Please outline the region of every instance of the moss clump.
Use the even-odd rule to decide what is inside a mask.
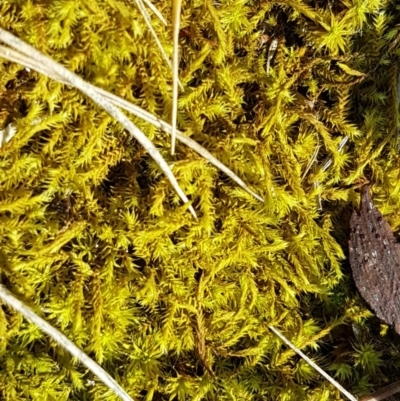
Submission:
[[[398,78],[399,74],[399,10],[388,0],[246,2],[235,0],[217,3],[205,0],[183,4],[181,31],[181,81],[185,90],[180,94],[178,127],[204,146],[266,199],[262,205],[190,150],[178,144],[176,156],[169,156],[169,138],[152,126],[134,119],[165,156],[200,217],[193,220],[149,155],[109,116],[77,91],[8,61],[0,60],[0,128],[14,123],[18,134],[0,149],[0,250],[2,282],[107,369],[136,400],[329,400],[340,395],[267,329],[274,324],[357,395],[396,378],[400,356],[395,346],[399,340],[379,326],[353,288],[345,259],[348,217],[358,198],[353,186],[366,176],[374,183],[375,202],[396,230],[400,223]],[[4,0],[0,6],[0,26],[12,32],[89,81],[127,99],[168,121],[171,111],[171,74],[134,4],[117,0]],[[0,310],[0,398],[7,400],[116,400],[115,396],[37,329],[4,305]],[[153,25],[167,53],[172,54],[171,31],[154,18]],[[155,4],[165,16],[171,15],[171,3],[162,1]],[[279,42],[273,59],[269,49],[273,37]],[[350,141],[342,150],[339,145],[346,136]]]

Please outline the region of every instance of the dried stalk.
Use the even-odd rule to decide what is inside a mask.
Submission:
[[[160,20],[164,25],[167,25],[167,23],[165,19],[161,13],[158,10],[151,2],[152,1],[147,0],[143,0],[143,1],[152,11]]]
[[[385,387],[370,395],[362,397],[359,401],[379,401],[384,400],[389,397],[396,393],[400,392],[400,381],[397,381]]]
[[[172,171],[163,157],[150,140],[130,121],[128,117],[109,101],[96,91],[93,86],[86,82],[78,76],[67,69],[50,58],[10,33],[0,28],[0,40],[23,54],[32,58],[38,63],[42,64],[52,71],[70,85],[78,89],[94,101],[98,105],[107,111],[113,117],[121,123],[128,132],[139,141],[139,142],[147,151],[160,167],[169,180],[173,187],[184,203],[190,202],[187,197],[180,187]],[[193,207],[189,205],[189,209],[194,217],[197,218],[196,214]]]
[[[316,370],[331,383],[344,395],[351,401],[357,401],[357,398],[352,395],[322,369],[309,358],[299,349],[285,337],[282,333],[272,326],[269,326],[270,330],[274,332],[280,339],[294,351],[299,355],[311,366]]]
[[[175,147],[177,132],[177,119],[178,101],[178,97],[179,65],[179,37],[180,19],[182,0],[173,0],[173,61],[172,65],[173,77],[173,87],[172,110],[172,121],[171,144],[171,155],[174,155],[175,151]]]
[[[92,89],[115,105],[133,114],[169,134],[173,131],[171,125],[148,112],[138,106],[131,103],[113,94],[88,83]],[[223,172],[233,180],[237,184],[250,194],[260,201],[264,202],[263,198],[250,189],[238,176],[216,158],[208,151],[191,138],[184,136],[180,131],[176,131],[177,139],[182,142]],[[69,81],[62,78],[54,71],[46,65],[37,62],[28,55],[24,55],[17,51],[4,46],[0,45],[0,57],[2,57],[36,71],[66,85],[70,85]]]
[[[104,383],[104,384],[124,401],[134,401],[125,391],[103,368],[90,358],[80,349],[57,329],[53,327],[17,298],[0,283],[0,298],[3,302],[23,315],[28,320],[38,327],[62,347],[75,357]]]
[[[145,23],[148,28],[160,51],[162,55],[162,56],[169,67],[172,72],[172,66],[171,62],[162,45],[152,25],[150,16],[142,0],[134,0],[145,21]],[[163,19],[162,17],[160,18],[159,14],[161,15],[158,11],[156,15],[161,19]],[[145,3],[149,5],[150,2]]]

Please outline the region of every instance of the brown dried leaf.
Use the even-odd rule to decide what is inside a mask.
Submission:
[[[389,325],[393,325],[397,333],[400,334],[400,244],[396,240],[389,225],[378,210],[374,207],[368,185],[361,188],[361,203],[360,210],[353,212],[350,223],[349,257],[355,283],[361,295],[380,319]]]

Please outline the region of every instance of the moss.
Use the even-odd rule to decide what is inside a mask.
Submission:
[[[398,202],[400,197],[398,144],[399,10],[386,0],[328,2],[291,0],[268,2],[233,0],[216,4],[208,0],[183,3],[180,41],[181,51],[180,77],[184,88],[179,101],[178,126],[236,173],[266,200],[264,204],[247,194],[192,151],[178,143],[176,156],[169,156],[169,141],[159,129],[132,118],[162,152],[199,215],[194,221],[150,156],[107,115],[79,92],[5,60],[0,60],[0,128],[14,123],[18,134],[0,149],[0,246],[2,282],[101,364],[136,400],[328,400],[338,396],[336,390],[289,350],[269,331],[268,324],[276,327],[341,381],[344,386],[359,395],[398,377],[398,340],[392,332],[383,330],[356,293],[346,261],[348,218],[358,199],[355,187],[365,177],[373,183],[375,202],[396,230],[400,223]],[[171,113],[171,74],[134,3],[116,0],[48,0],[44,1],[6,0],[0,4],[0,24],[90,82],[123,97],[168,121]],[[115,400],[115,396],[37,329],[4,305],[0,310],[0,395],[3,400]],[[155,18],[151,21],[168,55],[172,55],[171,30]],[[155,4],[167,19],[171,14],[171,3],[162,1]],[[269,49],[273,37],[279,45],[272,59]],[[345,136],[350,142],[342,149],[337,148]]]

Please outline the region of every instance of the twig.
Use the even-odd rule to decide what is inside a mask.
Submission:
[[[8,290],[4,286],[0,284],[0,298],[3,302],[23,315],[28,320],[38,327],[62,347],[75,357],[94,374],[110,389],[124,401],[134,401],[116,381],[99,365],[89,357],[63,334],[40,317],[27,306],[19,300]]]
[[[311,366],[316,370],[331,383],[344,395],[351,401],[357,401],[357,399],[345,389],[321,368],[316,364],[309,358],[299,349],[292,343],[278,330],[272,326],[268,326],[270,329],[272,331],[287,345],[294,351],[299,355]]]

